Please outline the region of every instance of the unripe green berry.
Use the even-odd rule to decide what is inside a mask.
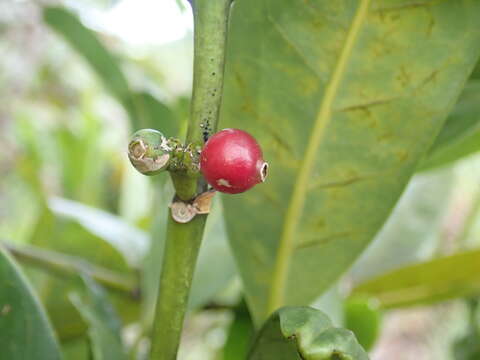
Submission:
[[[169,164],[171,148],[167,139],[161,132],[151,129],[143,129],[134,133],[131,138],[128,148],[128,155],[131,163],[139,172],[145,175],[155,175],[167,169]]]

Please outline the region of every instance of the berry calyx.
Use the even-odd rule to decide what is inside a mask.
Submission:
[[[218,191],[232,194],[244,192],[259,183],[264,182],[267,175],[268,164],[263,159],[262,151],[259,145],[251,135],[244,131],[237,129],[224,129],[210,137],[203,149],[200,156],[200,170],[207,181],[212,187]]]
[[[171,148],[168,141],[162,133],[156,130],[150,129],[143,129],[134,133],[131,138],[128,148],[128,155],[131,163],[139,172],[145,175],[155,175],[167,169],[169,164]]]

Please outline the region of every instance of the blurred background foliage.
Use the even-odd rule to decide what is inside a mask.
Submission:
[[[0,175],[0,241],[23,267],[45,306],[58,336],[66,359],[85,359],[90,351],[97,355],[109,347],[120,351],[111,358],[141,359],[146,351],[162,256],[166,208],[174,191],[166,176],[150,179],[137,174],[128,163],[125,150],[129,134],[138,128],[154,127],[171,136],[181,136],[185,133],[192,73],[192,33],[191,16],[186,2],[171,0],[120,0],[58,1],[0,0]],[[330,314],[335,323],[354,330],[362,344],[371,351],[372,359],[478,359],[480,338],[478,300],[474,297],[451,300],[437,304],[405,309],[374,303],[362,297],[348,297],[349,292],[362,282],[392,270],[479,246],[480,232],[480,158],[477,152],[480,148],[480,71],[478,66],[448,122],[387,222],[372,244],[347,275],[314,305]],[[190,300],[191,309],[180,355],[181,359],[243,359],[253,331],[251,320],[242,296],[241,286],[228,245],[221,205],[218,201],[208,223]],[[470,276],[464,284],[480,289],[479,281]],[[472,271],[478,270],[479,256],[473,256]],[[431,303],[443,293],[434,288]],[[383,306],[395,309],[380,312]]]

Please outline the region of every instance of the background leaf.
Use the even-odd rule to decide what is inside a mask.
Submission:
[[[252,320],[246,304],[243,300],[242,302],[234,308],[234,317],[229,329],[226,341],[223,350],[223,360],[245,360],[249,350],[254,332],[254,328]]]
[[[265,159],[270,162],[270,173],[267,182],[240,196],[225,197],[228,232],[245,286],[247,299],[257,323],[267,315],[272,282],[283,286],[284,304],[297,305],[309,303],[323,292],[347,269],[380,229],[417,165],[434,140],[478,59],[480,47],[480,31],[478,27],[480,4],[472,1],[434,2],[414,6],[408,1],[375,1],[365,13],[366,2],[337,1],[297,2],[286,0],[243,0],[236,4],[233,12],[227,62],[225,97],[221,127],[239,127],[254,134],[264,149]]]
[[[133,91],[122,71],[117,59],[99,40],[93,31],[84,26],[74,14],[62,7],[51,6],[44,9],[44,20],[50,27],[64,37],[67,41],[87,62],[97,74],[109,92],[122,104],[129,116],[134,130],[145,128],[159,128],[168,136],[176,135],[178,128],[174,115],[170,109],[149,93]]]
[[[435,152],[440,148],[458,140],[458,139],[469,135],[479,127],[479,117],[478,110],[480,99],[480,80],[470,80],[466,85],[454,109],[448,118],[442,130],[437,137],[429,152]]]
[[[137,115],[141,120],[140,128],[152,128],[161,130],[162,133],[168,137],[173,136],[177,136],[179,129],[180,120],[177,116],[168,106],[161,102],[148,92],[135,92],[133,96],[137,111]]]
[[[37,359],[42,360],[56,360],[62,358],[53,330],[41,305],[25,277],[7,254],[0,248],[0,343],[3,358],[11,360]]]
[[[475,79],[480,79],[480,61],[479,61],[474,69],[472,73],[472,76],[471,77]]]
[[[464,138],[460,141],[454,143],[447,147],[442,148],[438,151],[434,153],[423,163],[421,165],[419,170],[421,171],[425,170],[426,171],[438,167],[444,166],[466,157],[475,153],[479,151],[480,133],[476,130],[468,136]]]
[[[353,333],[345,329],[333,327],[327,316],[320,311],[307,307],[284,307],[272,315],[259,332],[248,357],[249,360],[348,360],[352,359],[359,360],[368,360],[367,354],[358,343]]]
[[[134,105],[129,86],[126,78],[118,65],[117,60],[102,44],[97,38],[92,31],[86,28],[75,15],[65,8],[53,6],[45,8],[43,13],[45,22],[54,30],[64,37],[67,41],[89,64],[101,79],[106,88],[121,102],[132,119],[132,121],[138,121],[136,117]]]
[[[372,297],[378,300],[380,308],[394,308],[432,303],[460,297],[476,295],[480,293],[480,280],[478,276],[480,269],[480,250],[472,250],[401,268],[369,280],[359,285],[352,291],[353,295]]]
[[[91,352],[87,336],[79,338],[72,341],[62,343],[62,350],[65,359],[72,360],[82,360],[89,359]]]
[[[118,360],[127,359],[123,346],[121,338],[121,326],[120,321],[113,307],[110,303],[104,290],[90,278],[83,276],[83,281],[85,285],[87,296],[85,300],[77,293],[70,294],[70,299],[85,320],[89,327],[89,338],[92,345],[93,360]]]
[[[46,207],[43,212],[32,235],[31,243],[35,246],[86,259],[91,263],[128,276],[132,276],[132,270],[121,253],[107,241],[88,231],[78,222],[67,217],[57,216]],[[68,298],[68,294],[74,291],[82,291],[83,287],[79,280],[56,277],[50,274],[31,271],[31,275],[59,336],[64,341],[82,335],[86,329],[85,323],[83,322]],[[129,297],[112,293],[112,299],[119,308],[122,316],[127,321],[136,318],[139,312],[138,303],[133,296]]]
[[[56,215],[65,219],[70,219],[75,221],[91,233],[106,241],[119,252],[120,252],[132,267],[138,267],[145,256],[149,247],[149,243],[150,239],[146,233],[130,225],[120,218],[107,212],[70,200],[57,197],[53,197],[48,200],[49,207]]]
[[[480,358],[480,312],[479,303],[478,299],[470,299],[466,301],[469,308],[470,316],[467,333],[456,341],[453,347],[454,360],[474,360]]]
[[[349,276],[355,284],[405,265],[427,260],[434,256],[441,245],[442,229],[455,183],[455,178],[452,169],[448,168],[422,174],[418,174],[413,178],[397,203],[391,215],[368,248],[355,263],[349,272]]]
[[[203,241],[194,275],[189,301],[190,308],[197,308],[207,303],[215,295],[227,286],[233,279],[236,273],[235,261],[229,247],[223,214],[223,207],[221,201],[215,199],[213,204],[214,208],[209,216],[205,229]]]
[[[446,121],[445,125],[432,146],[426,158],[420,165],[420,170],[428,170],[432,168],[445,165],[472,154],[480,150],[480,80],[476,79],[468,82],[458,102]]]
[[[369,351],[375,343],[380,333],[381,315],[378,309],[376,302],[370,299],[352,298],[345,302],[344,306],[345,308],[345,327],[351,330],[355,333],[359,343],[365,350]]]

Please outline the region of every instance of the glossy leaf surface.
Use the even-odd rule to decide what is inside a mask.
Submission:
[[[329,318],[320,311],[307,307],[286,307],[273,314],[258,333],[248,358],[250,360],[364,360],[368,360],[368,356],[359,344],[351,331],[341,328],[333,327]]]

